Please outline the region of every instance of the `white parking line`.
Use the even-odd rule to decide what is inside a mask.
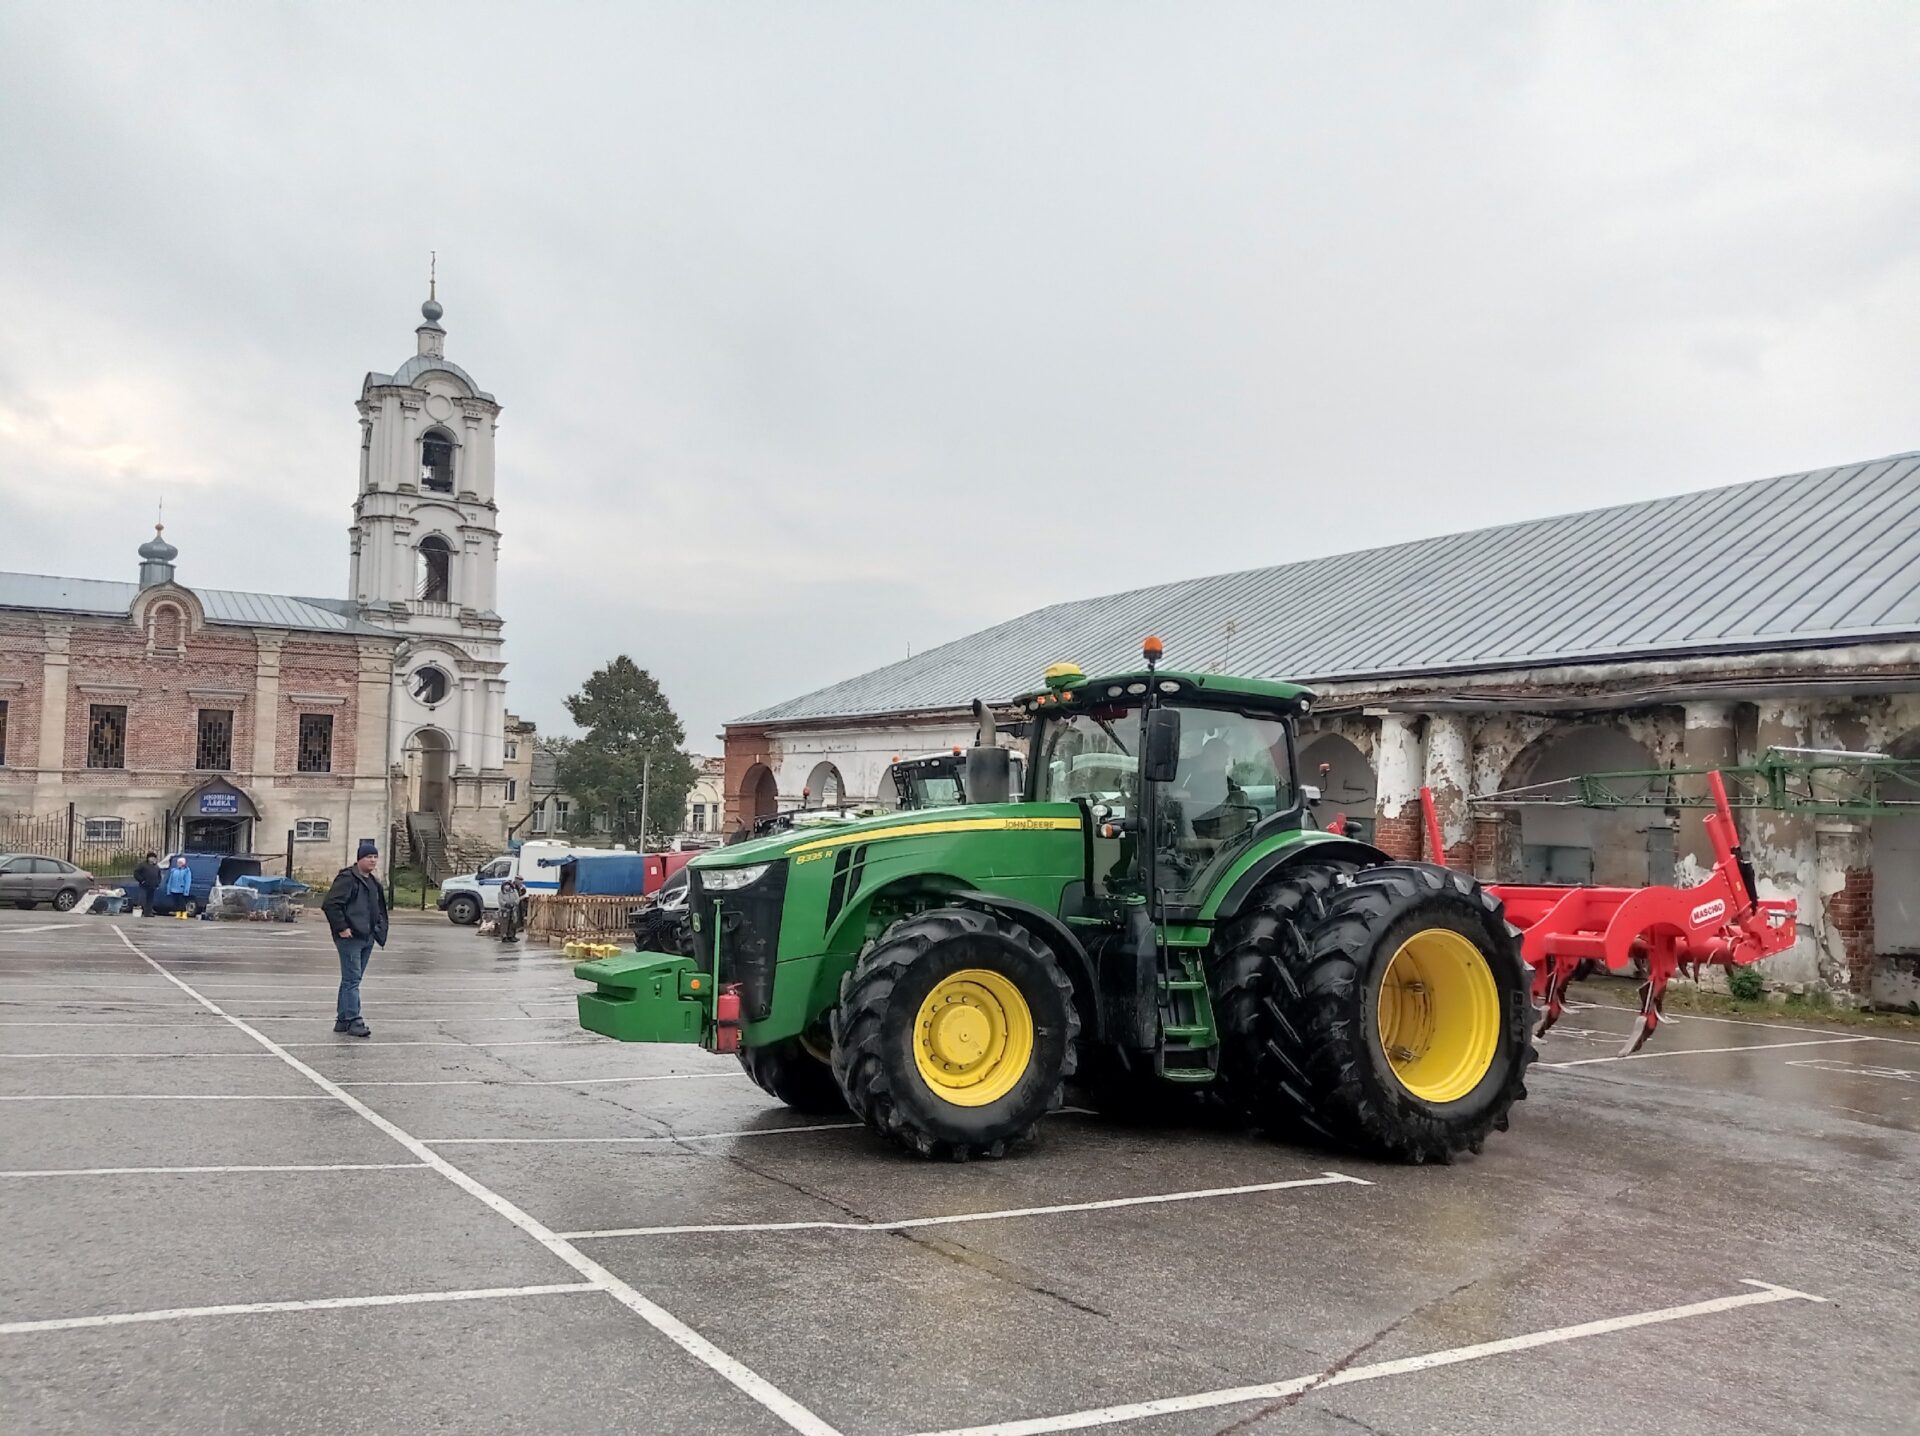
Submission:
[[[562,1012],[500,1017],[468,1016],[459,1015],[442,1017],[392,1016],[384,1015],[377,1005],[369,1005],[366,1014],[369,1024],[404,1025],[440,1025],[514,1022],[518,1023],[576,1021],[577,1011],[571,1007]],[[309,1024],[329,1021],[335,1009],[332,1003],[310,1015],[293,1015],[235,1014],[250,1022],[263,1023],[296,1023]]]
[[[88,1093],[84,1094],[50,1094],[0,1095],[0,1102],[143,1101],[268,1101],[305,1102],[328,1101],[333,1099],[323,1095],[297,1094],[150,1094],[124,1093]]]
[[[18,1004],[18,1010],[71,1010],[76,1012],[101,1011],[124,1013],[138,1020],[150,1021],[159,1013],[182,1019],[194,1016],[193,1009],[181,1003],[150,1003],[113,1000],[93,1003],[68,1003]],[[0,1022],[0,1026],[85,1025],[104,1025],[91,1020],[71,1019],[63,1022],[44,1020],[15,1020]],[[16,1010],[13,1005],[0,1010]]]
[[[1754,1044],[1702,1049],[1676,1048],[1558,1062],[1536,1062],[1531,1066],[1550,1069],[1561,1069],[1631,1060],[1702,1055],[1711,1055],[1873,1041],[1878,1039],[1866,1036],[1855,1036],[1802,1041]]]
[[[113,929],[127,948],[217,1017],[221,1017],[424,1162],[456,1186],[497,1213],[706,1367],[803,1436],[840,1436],[839,1432],[795,1399],[695,1331],[520,1208],[451,1163],[416,1138],[240,1018],[229,1015],[146,954],[116,925]]]
[[[1328,1171],[1317,1177],[1229,1187],[1193,1190],[1094,1201],[878,1222],[798,1221],[787,1222],[638,1227],[560,1233],[567,1240],[681,1234],[778,1232],[808,1230],[887,1232],[930,1227],[1194,1201],[1249,1194],[1338,1185],[1372,1186],[1369,1181]]]
[[[147,1021],[149,1017],[132,1017],[132,1021],[91,1021],[87,1019],[76,1019],[72,1021],[0,1021],[0,1027],[135,1027]],[[165,1012],[175,1012],[183,1017],[199,1017],[191,1008],[165,1008]]]
[[[1790,1301],[1823,1303],[1825,1298],[1751,1279],[1740,1279],[1752,1292],[1556,1328],[1414,1356],[1277,1381],[1037,1418],[952,1429],[931,1436],[1035,1436],[1200,1410],[1251,1403],[1424,1371],[1659,1324],[1681,1321],[1744,1308]]]
[[[197,1318],[471,1301],[597,1291],[597,1283],[585,1282],[518,1287],[223,1305],[166,1309],[95,1316],[0,1323],[0,1336]]]
[[[287,1048],[325,1048],[338,1051],[361,1050],[381,1050],[398,1047],[457,1047],[483,1049],[562,1045],[580,1047],[604,1045],[600,1040],[578,1037],[503,1041],[481,1040],[411,1040],[385,1041],[377,1039],[365,1040],[342,1036],[330,1041],[277,1042],[276,1046]]]
[[[245,985],[218,989],[207,986],[207,995],[247,1000],[303,992],[337,992],[338,983],[291,982],[275,983],[256,981]],[[534,988],[526,985],[502,986],[487,998],[441,999],[474,1003],[517,1000],[558,1001],[575,997],[583,985],[576,983],[567,987]],[[125,983],[86,984],[11,980],[0,974],[0,996],[26,992],[69,993],[80,991],[126,992]],[[433,979],[417,989],[406,987],[402,980],[384,979],[377,984],[382,992],[393,992],[405,997],[426,997],[447,990],[448,985]],[[154,973],[130,972],[128,976],[150,982],[158,980]],[[465,991],[476,990],[473,986],[462,982],[456,986]]]
[[[1823,1027],[1777,1022],[1756,1018],[1718,1016],[1689,1011],[1663,1016],[1664,1023],[1673,1024],[1696,1021],[1819,1035],[1833,1032],[1833,1025]],[[1616,1012],[1630,1018],[1638,1015],[1635,1009],[1608,1002],[1581,1003],[1577,1009],[1570,1004],[1567,1010]],[[1876,1032],[1874,1039],[1906,1045],[1920,1045],[1920,1038],[1892,1036]]]
[[[1818,1070],[1840,1075],[1873,1077],[1878,1079],[1909,1083],[1920,1083],[1920,1071],[1879,1066],[1836,1059],[1808,1059],[1788,1061],[1785,1066]]]
[[[231,1015],[248,1020],[311,1020],[303,1012],[332,1013],[336,1006],[334,1002],[289,1002],[278,1004],[274,1012],[236,1012]],[[390,1005],[420,1010],[481,1006],[495,1009],[504,1005],[535,1006],[552,1000],[544,998],[529,998],[518,1002],[507,1000],[464,1000],[432,1002],[399,997]],[[453,1016],[442,1020],[486,1021],[491,1020],[531,1020],[522,1014],[510,1017],[494,1018]],[[577,1010],[576,1005],[570,1000],[555,1010],[563,1014],[571,1014]],[[280,1015],[294,1008],[304,1009],[289,1015]]]
[[[84,1059],[101,1058],[189,1058],[194,1059],[217,1058],[260,1058],[273,1056],[263,1052],[212,1053],[123,1052],[0,1052],[0,1059],[25,1058]]]
[[[90,1176],[261,1173],[348,1172],[403,1170],[412,1171],[432,1170],[425,1164],[418,1162],[400,1163],[287,1164],[263,1165],[113,1167],[80,1169],[42,1169],[0,1170],[0,1178],[45,1178]]]
[[[753,1129],[711,1133],[624,1137],[511,1137],[433,1138],[420,1139],[423,1144],[430,1147],[453,1145],[636,1145],[680,1143],[858,1129],[861,1124],[848,1122]]]
[[[579,1079],[557,1079],[502,1081],[475,1078],[384,1081],[342,1081],[339,1085],[349,1088],[377,1087],[393,1088],[465,1086],[526,1087],[604,1085],[685,1080],[749,1080],[743,1071],[719,1071],[715,1072],[665,1074]]]

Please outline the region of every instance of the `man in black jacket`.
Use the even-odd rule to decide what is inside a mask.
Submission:
[[[154,916],[155,897],[164,875],[158,864],[156,852],[148,852],[141,863],[134,870],[133,879],[141,894],[141,908],[143,917]]]
[[[377,847],[373,839],[360,839],[356,862],[338,873],[321,905],[340,959],[341,975],[334,1032],[369,1038],[370,1029],[361,1017],[360,984],[374,945],[384,946],[388,935],[388,917],[384,893],[373,872],[377,864]]]

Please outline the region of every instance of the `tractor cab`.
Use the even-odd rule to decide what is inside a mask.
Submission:
[[[966,749],[957,746],[946,752],[893,758],[880,783],[880,799],[899,811],[907,811],[965,805],[969,800],[966,784]],[[1011,787],[1016,794],[1022,790],[1024,783],[1023,761],[1019,753],[1010,753]]]
[[[1223,873],[1252,849],[1305,824],[1302,790],[1294,778],[1294,722],[1312,703],[1309,690],[1287,683],[1154,669],[1090,679],[1072,664],[1049,669],[1045,688],[1016,700],[1032,718],[1030,802],[1072,802],[1085,808],[1092,831],[1094,894],[1118,899],[1154,897],[1165,917],[1195,915]]]

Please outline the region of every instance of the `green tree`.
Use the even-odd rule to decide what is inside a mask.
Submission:
[[[558,787],[574,801],[569,823],[575,832],[589,832],[597,819],[606,819],[615,841],[639,844],[680,829],[687,797],[698,775],[691,757],[679,749],[685,736],[683,727],[654,677],[622,654],[595,672],[578,692],[565,699],[570,716],[585,732],[558,754]],[[651,759],[644,831],[640,811],[642,784],[649,754]]]

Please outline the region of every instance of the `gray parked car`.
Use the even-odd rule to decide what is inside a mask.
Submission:
[[[44,902],[63,912],[71,910],[96,882],[92,874],[60,859],[33,855],[0,854],[0,904],[11,903],[18,908],[29,909]]]

